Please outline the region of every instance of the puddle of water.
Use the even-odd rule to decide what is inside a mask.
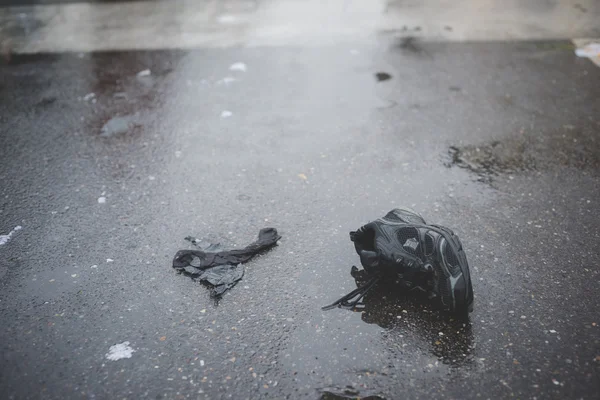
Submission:
[[[449,167],[456,166],[467,169],[478,175],[478,180],[491,182],[494,176],[530,171],[540,171],[551,170],[558,167],[571,167],[583,170],[598,170],[600,166],[600,142],[596,137],[591,126],[582,128],[571,125],[563,125],[561,129],[547,133],[521,131],[518,135],[513,135],[479,145],[451,146],[448,151],[450,160],[445,164]]]

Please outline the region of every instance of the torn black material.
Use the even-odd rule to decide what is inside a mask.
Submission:
[[[233,287],[244,276],[244,268],[242,264],[248,261],[254,256],[273,247],[281,237],[275,228],[265,228],[260,230],[258,240],[241,249],[236,249],[224,251],[215,251],[220,245],[212,245],[203,250],[181,250],[177,252],[173,260],[173,267],[179,272],[190,277],[194,280],[208,284],[212,286],[211,296],[216,297],[220,296],[227,290]],[[197,245],[201,242],[192,237],[188,237],[185,239]]]

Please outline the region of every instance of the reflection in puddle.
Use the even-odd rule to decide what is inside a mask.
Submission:
[[[421,343],[428,343],[428,351],[437,357],[442,363],[452,366],[459,366],[470,360],[470,353],[472,349],[473,336],[470,321],[435,309],[424,293],[405,291],[397,282],[389,281],[380,281],[371,290],[367,292],[358,305],[354,307],[352,311],[361,312],[361,320],[368,324],[375,324],[387,330],[386,336],[388,340],[394,340],[396,334],[409,333],[419,336]],[[362,286],[367,278],[364,270],[353,274],[357,287]]]

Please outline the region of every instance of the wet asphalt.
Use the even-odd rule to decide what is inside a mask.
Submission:
[[[0,235],[22,225],[0,249],[0,391],[5,399],[111,398],[302,399],[384,398],[391,399],[455,398],[592,399],[600,393],[599,231],[600,165],[600,70],[588,60],[577,58],[568,42],[427,43],[383,39],[374,46],[240,48],[172,51],[14,55],[0,65]],[[383,286],[368,294],[364,312],[319,309],[357,286],[348,272],[359,262],[347,233],[401,205],[412,207],[429,221],[450,226],[461,238],[471,265],[476,307],[467,324],[433,310],[426,302]],[[192,246],[182,239],[189,235],[230,246],[245,246],[266,226],[276,227],[282,236],[279,246],[248,263],[243,280],[215,304],[206,289],[170,268],[175,251]],[[108,360],[109,347],[127,341],[134,351],[129,359]],[[247,71],[228,69],[241,61]]]

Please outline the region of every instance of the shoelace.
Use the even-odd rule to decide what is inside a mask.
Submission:
[[[381,275],[376,275],[367,281],[367,282],[351,292],[329,305],[322,307],[322,310],[325,311],[330,310],[334,308],[340,308],[351,309],[355,308],[370,289],[381,279]]]

